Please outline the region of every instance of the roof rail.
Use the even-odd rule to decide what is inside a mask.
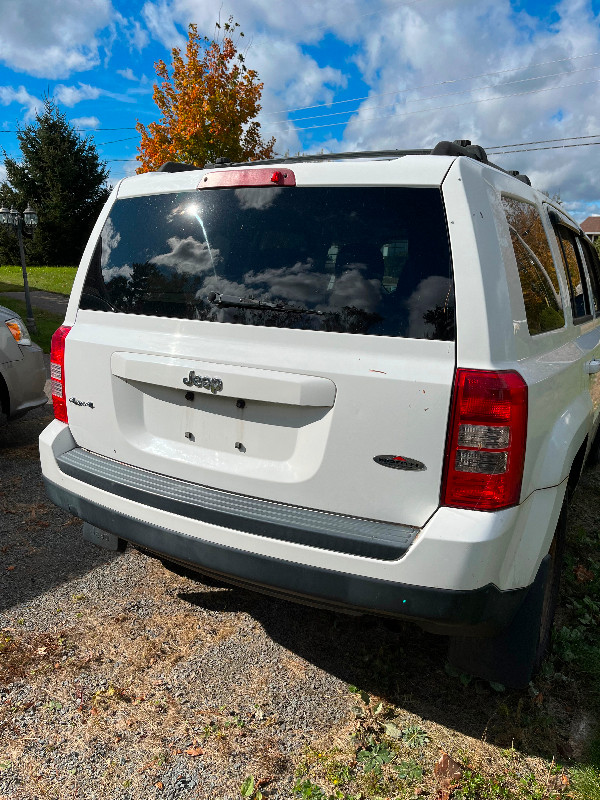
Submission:
[[[489,161],[486,152],[483,147],[477,145],[473,145],[470,140],[456,140],[452,142],[448,141],[441,141],[430,151],[432,155],[466,156],[499,170],[516,178],[531,187],[531,182],[527,175],[519,173],[519,171],[511,170],[505,170],[501,167]]]
[[[375,159],[391,159],[409,155],[423,155],[466,156],[514,177],[526,184],[531,185],[529,178],[525,175],[513,170],[509,171],[489,161],[486,152],[482,146],[472,144],[470,140],[456,140],[452,142],[443,140],[437,143],[433,149],[389,150],[344,152],[340,153],[326,153],[240,162],[233,162],[225,157],[217,157],[213,163],[207,163],[204,168],[209,168],[269,165],[274,163],[283,164],[292,164],[305,162],[358,159],[364,158]],[[158,169],[159,172],[177,172],[200,169],[201,168],[193,165],[173,162],[167,162]]]
[[[174,173],[179,172],[196,170],[201,169],[194,165],[170,161],[162,164],[156,171],[159,172]]]

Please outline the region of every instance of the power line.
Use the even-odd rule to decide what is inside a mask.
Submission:
[[[322,108],[330,108],[337,105],[368,100],[379,97],[401,94],[433,87],[452,84],[464,81],[495,76],[532,68],[573,61],[600,55],[600,50],[586,54],[558,59],[496,71],[457,78],[392,91],[325,103],[273,112],[264,112],[261,117],[284,114],[290,114],[301,111]],[[125,130],[136,130],[136,126],[120,127],[102,128],[94,130],[79,128],[73,129],[79,132],[84,132],[92,134]],[[523,81],[539,79],[576,72],[585,70],[572,70],[568,72],[523,79]],[[18,133],[14,130],[0,130],[0,134]],[[281,123],[295,122],[300,120],[286,120]],[[470,91],[476,91],[489,87],[480,87]],[[503,85],[509,85],[518,81],[513,81]],[[354,112],[335,112],[339,113],[356,113]],[[281,124],[273,122],[272,124]]]
[[[521,146],[542,144],[558,142],[578,140],[594,138],[600,137],[600,133],[598,134],[572,137],[554,138],[556,139],[543,140],[528,142],[524,142],[507,145],[485,146],[484,149],[489,150],[496,150]]]
[[[139,137],[128,137],[121,139],[117,140],[113,140],[105,142],[96,142],[96,146],[101,147],[109,144],[125,142],[126,141],[131,141],[138,138]]]
[[[506,150],[499,152],[489,151],[489,154],[494,155],[507,155],[513,153],[519,153],[537,151],[570,148],[588,146],[600,145],[600,141],[596,142],[585,142],[574,144],[555,145],[544,147],[534,147],[515,150]]]
[[[599,83],[600,79],[596,80],[539,89],[502,95],[493,97],[467,101],[460,103],[423,109],[380,116],[368,117],[360,121],[369,121],[394,117],[403,117],[415,114],[431,112],[460,107],[468,105],[507,99],[512,97],[523,96],[558,90],[563,89],[589,85]],[[334,127],[348,124],[350,120],[348,121],[310,126],[299,127],[294,130],[301,131]],[[291,119],[288,124],[294,124]],[[272,129],[267,128],[267,131]]]
[[[600,69],[600,65],[573,70],[533,77],[519,79],[501,84],[494,84],[461,90],[454,92],[449,92],[425,97],[408,99],[406,103],[424,102],[430,100],[457,95],[482,91],[489,89],[502,88],[516,84],[532,81],[541,80],[573,74],[586,71]],[[271,124],[283,125],[293,123],[315,119],[325,119],[329,117],[345,114],[353,114],[364,111],[369,111],[381,108],[387,108],[391,106],[387,104],[379,106],[364,106],[358,109],[335,112],[290,120],[284,120]],[[407,90],[401,93],[407,93],[415,90]]]
[[[580,55],[547,61],[529,65],[485,73],[479,73],[474,75],[426,84],[415,87],[370,95],[362,97],[358,97],[327,103],[289,109],[283,111],[271,112],[266,112],[262,116],[288,113],[292,113],[337,105],[345,103],[357,102],[371,99],[375,97],[380,97],[413,91],[470,80],[495,76],[527,69],[572,61],[584,58],[600,55],[600,51]]]

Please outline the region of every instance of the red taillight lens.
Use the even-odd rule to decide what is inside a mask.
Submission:
[[[65,391],[65,379],[64,362],[65,340],[71,328],[70,326],[62,326],[52,335],[50,364],[51,376],[51,386],[54,411],[55,418],[65,423],[68,423],[68,418]]]
[[[528,392],[526,383],[519,373],[512,371],[486,371],[458,369],[456,373],[442,488],[442,505],[481,510],[496,510],[516,505],[519,501],[523,472],[527,426]]]

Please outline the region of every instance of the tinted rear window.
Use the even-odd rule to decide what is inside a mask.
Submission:
[[[222,189],[140,197],[117,200],[104,227],[87,275],[80,308],[241,324],[443,340],[454,339],[454,297],[446,223],[439,189],[282,187]]]

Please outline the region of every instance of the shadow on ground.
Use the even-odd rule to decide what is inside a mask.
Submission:
[[[381,698],[421,717],[478,739],[484,739],[504,747],[510,747],[514,737],[511,721],[502,709],[509,694],[514,697],[525,693],[499,693],[482,681],[463,686],[459,678],[448,675],[445,670],[447,644],[445,638],[425,633],[413,624],[387,621],[368,616],[354,617],[302,606],[235,588],[223,588],[221,592],[207,591],[180,593],[179,597],[185,601],[209,610],[220,612],[246,612],[262,624],[270,637],[282,646],[348,684]]]
[[[39,460],[38,438],[43,429],[52,419],[51,407],[47,405],[33,411],[24,417],[0,427],[0,611],[28,601],[111,560],[115,555],[84,542],[81,536],[81,521],[58,508],[47,499],[43,485]]]

